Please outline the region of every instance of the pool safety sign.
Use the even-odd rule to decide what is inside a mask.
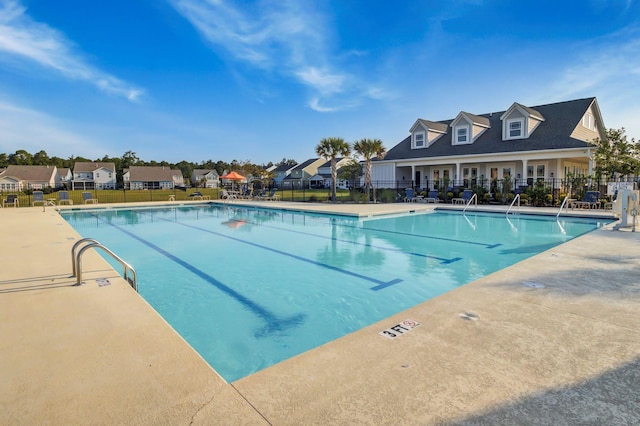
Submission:
[[[388,338],[394,339],[406,333],[421,325],[416,321],[409,319],[407,319],[389,328],[378,333],[379,334]]]

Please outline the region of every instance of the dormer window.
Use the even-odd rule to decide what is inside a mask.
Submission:
[[[524,121],[525,121],[524,117],[518,117],[520,118],[508,119],[506,122],[506,140],[513,139],[520,139],[525,138],[524,127]]]
[[[503,140],[507,140],[524,139],[529,138],[536,129],[545,119],[538,111],[515,102],[500,118],[502,121],[502,130]]]
[[[462,144],[466,144],[470,143],[470,135],[469,126],[467,125],[463,125],[461,126],[457,126],[455,127],[454,136],[454,140],[453,144],[455,145]]]
[[[486,130],[490,128],[489,118],[462,111],[457,116],[450,125],[452,129],[452,136],[451,145],[473,144]]]
[[[517,119],[513,120],[508,120],[508,129],[509,139],[515,138],[519,138],[523,137],[523,119]]]
[[[462,127],[457,129],[457,132],[456,137],[457,143],[466,143],[468,140],[468,128],[466,127]]]
[[[425,132],[417,132],[413,134],[413,148],[425,148],[426,146],[426,136]]]

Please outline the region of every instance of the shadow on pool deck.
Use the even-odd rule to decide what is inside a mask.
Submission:
[[[0,231],[4,243],[0,248],[0,346],[3,355],[0,376],[0,423],[5,424],[365,424],[634,424],[640,416],[640,363],[640,234],[602,229],[583,236],[344,337],[228,385],[96,253],[88,252],[84,264],[86,284],[77,288],[71,274],[70,248],[79,236],[55,211],[38,208],[0,209]],[[386,339],[377,333],[409,317],[422,325],[398,339]],[[338,207],[345,214],[356,209],[374,215],[376,206]],[[417,207],[395,205],[379,210],[388,213]],[[287,208],[316,208],[330,211],[332,205],[292,206]],[[96,278],[107,278],[111,285],[98,287]]]

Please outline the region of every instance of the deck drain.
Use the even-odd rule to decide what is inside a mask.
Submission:
[[[469,321],[475,321],[479,320],[479,316],[477,314],[470,312],[465,312],[461,314],[460,313],[459,317],[464,320]]]
[[[525,281],[524,280],[523,285],[527,287],[536,289],[545,288],[545,285],[541,283],[530,281]]]

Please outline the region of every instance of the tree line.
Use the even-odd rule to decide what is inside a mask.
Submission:
[[[91,159],[79,156],[71,156],[65,159],[55,156],[51,157],[43,150],[33,154],[25,150],[18,150],[13,154],[0,153],[0,170],[10,165],[31,165],[52,166],[73,169],[75,162],[103,162],[114,163],[118,180],[118,184],[122,184],[123,170],[133,166],[162,166],[181,171],[184,178],[188,181],[194,169],[200,169],[215,170],[220,176],[226,171],[234,170],[245,175],[261,176],[267,168],[284,164],[296,165],[296,160],[283,158],[279,163],[270,162],[266,164],[255,164],[248,161],[239,161],[234,159],[230,162],[208,160],[197,163],[195,162],[181,161],[177,163],[170,163],[166,161],[145,161],[139,158],[134,151],[127,151],[120,157],[111,157],[107,155],[101,158]]]
[[[9,165],[46,165],[73,169],[75,162],[111,162],[115,164],[118,181],[121,185],[123,170],[133,166],[162,166],[181,171],[184,178],[188,181],[194,169],[202,169],[215,170],[220,176],[226,171],[234,170],[244,175],[264,176],[267,168],[286,164],[293,166],[297,164],[296,160],[283,158],[279,163],[256,164],[246,161],[233,160],[229,163],[219,160],[214,162],[210,159],[199,163],[184,161],[173,163],[165,161],[145,161],[139,158],[134,151],[127,151],[120,157],[110,157],[106,154],[103,158],[93,159],[72,156],[66,159],[54,156],[50,158],[44,149],[34,154],[22,149],[10,154],[0,152],[0,169],[5,168]],[[595,172],[597,177],[612,178],[631,175],[640,176],[640,147],[633,138],[628,141],[624,127],[620,129],[608,129],[604,139],[596,138],[590,143],[596,147],[593,155],[596,165]],[[316,153],[331,162],[331,168],[333,184],[331,198],[335,200],[337,175],[336,164],[337,158],[351,155],[352,150],[364,159],[364,185],[368,194],[371,187],[371,174],[372,160],[384,158],[386,150],[380,139],[362,139],[351,144],[338,137],[323,138],[316,147]],[[344,177],[353,179],[363,174],[358,161],[354,158],[352,164],[341,169]]]

